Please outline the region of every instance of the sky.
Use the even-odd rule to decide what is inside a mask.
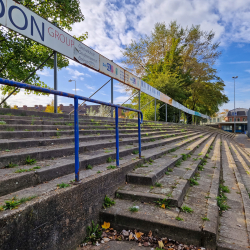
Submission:
[[[224,80],[225,86],[225,93],[229,99],[229,103],[223,105],[220,109],[233,109],[234,105],[234,85],[233,76],[238,76],[235,83],[236,95],[236,107],[246,108],[250,108],[250,100],[248,97],[250,93],[250,0],[164,0],[93,0],[89,1],[85,0],[80,0],[81,10],[85,17],[83,22],[74,24],[71,34],[78,36],[87,31],[89,37],[84,43],[103,55],[119,64],[123,58],[122,52],[125,46],[130,43],[132,39],[136,40],[142,35],[150,35],[151,32],[156,22],[164,22],[167,24],[174,20],[184,27],[194,25],[200,25],[202,30],[208,31],[213,30],[215,34],[214,42],[220,42],[220,48],[222,55],[217,61],[215,66],[218,71],[218,75]],[[75,93],[75,81],[68,82],[69,79],[75,80],[77,93],[80,95],[88,97],[109,80],[109,78],[72,61],[68,67],[58,71],[58,89],[66,92]],[[54,96],[44,96],[26,95],[22,91],[8,100],[11,105],[15,104],[19,106],[26,105],[30,106],[37,105],[45,105],[50,103]],[[123,87],[114,80],[114,103],[121,104],[129,98],[129,93],[126,93]],[[93,96],[94,99],[110,102],[111,98],[110,82],[103,89]],[[42,81],[53,88],[53,70],[49,69],[45,69],[39,72]],[[59,97],[58,104],[62,104],[67,105],[74,102],[71,99],[63,97]]]

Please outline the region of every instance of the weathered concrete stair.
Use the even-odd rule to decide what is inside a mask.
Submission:
[[[80,141],[80,176],[81,182],[77,185],[73,185],[74,173],[74,154],[73,117],[41,113],[32,113],[33,117],[25,115],[19,116],[16,110],[4,111],[5,114],[12,111],[15,115],[0,115],[0,121],[7,122],[0,126],[0,149],[0,206],[14,197],[20,198],[32,196],[37,197],[21,205],[15,210],[0,211],[0,228],[2,229],[0,239],[0,249],[74,249],[85,236],[87,226],[92,220],[97,221],[100,211],[102,220],[106,218],[114,219],[117,226],[139,228],[143,223],[145,231],[151,225],[150,229],[157,228],[159,233],[179,239],[180,235],[184,235],[182,240],[202,245],[211,243],[212,249],[217,235],[218,217],[216,225],[214,215],[214,209],[218,212],[216,200],[218,189],[220,173],[220,159],[218,159],[221,138],[230,142],[234,136],[229,133],[209,127],[157,122],[145,122],[142,126],[142,159],[138,159],[137,120],[120,120],[120,169],[107,169],[112,165],[116,165],[112,161],[115,157],[115,144],[114,123],[111,118],[95,117],[85,117],[81,120]],[[184,217],[189,215],[180,211],[179,207],[185,204],[194,203],[187,198],[197,199],[204,208],[210,221],[189,222],[187,217],[184,222],[175,220],[176,216]],[[117,199],[117,205],[107,210],[101,210],[105,194],[112,196],[117,192],[123,199]],[[164,197],[168,198],[172,207],[168,211],[155,206],[154,201],[162,201]],[[132,214],[126,209],[134,204],[139,204],[140,209],[138,213]],[[211,198],[207,198],[206,203],[199,196],[205,189],[209,189]],[[199,190],[195,190],[196,186],[190,186],[191,179],[197,179],[200,172]],[[194,210],[192,216],[200,219],[202,209]],[[34,165],[26,165],[27,156],[37,161]],[[122,214],[118,215],[116,210],[119,206],[124,209],[126,216]],[[70,184],[67,188],[59,189],[57,185],[63,183]],[[238,151],[242,158],[248,158],[245,152]],[[142,211],[154,216],[145,219]],[[138,190],[137,195],[132,196],[133,188]],[[207,174],[213,176],[206,181]],[[204,171],[198,171],[203,164]],[[155,187],[158,182],[163,187]],[[205,155],[210,151],[209,158]],[[185,160],[178,166],[181,159]],[[39,165],[39,169],[32,168]],[[203,230],[197,228],[202,225]],[[184,154],[188,156],[186,160]],[[128,184],[124,185],[127,180]]]

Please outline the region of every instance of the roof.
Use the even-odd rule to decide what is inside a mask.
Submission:
[[[235,108],[237,109],[233,109],[228,112],[227,117],[229,116],[233,116],[233,113],[236,112],[237,112],[237,116],[247,116],[248,109],[244,108]]]

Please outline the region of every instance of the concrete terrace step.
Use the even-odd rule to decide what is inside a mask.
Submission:
[[[0,110],[0,121],[5,121],[6,125],[0,125],[0,165],[12,167],[0,169],[0,207],[8,200],[36,196],[33,200],[20,205],[17,209],[0,211],[0,250],[15,249],[74,249],[86,235],[86,227],[93,221],[98,224],[98,218],[110,222],[115,229],[137,229],[145,232],[151,230],[156,234],[168,237],[182,242],[219,250],[246,249],[249,230],[248,224],[250,212],[249,198],[247,191],[249,181],[248,170],[250,159],[245,150],[233,142],[234,134],[210,127],[160,122],[143,121],[142,130],[142,159],[138,158],[137,120],[119,119],[120,169],[115,168],[115,140],[114,119],[103,117],[80,117],[80,161],[80,183],[73,185],[75,163],[74,154],[73,116],[14,110]],[[231,183],[230,189],[237,187],[236,193],[227,194],[231,208],[220,217],[216,198],[219,194],[219,183],[228,173],[231,178],[224,180]],[[105,210],[101,209],[105,195],[112,197],[116,193],[120,198],[116,200],[116,205]],[[160,208],[155,201],[162,202],[167,200],[169,209]],[[28,156],[38,161],[32,165],[26,165],[25,160]],[[180,208],[184,206],[194,209],[192,213],[186,213]],[[133,213],[128,209],[136,204],[140,211]],[[59,188],[57,185],[63,183],[70,184],[65,188]],[[236,238],[242,240],[242,243],[234,242]],[[220,157],[221,152],[227,156]],[[8,116],[8,112],[16,115]],[[20,166],[13,166],[16,162]],[[184,154],[189,156],[186,160]],[[184,219],[179,221],[175,218]]]
[[[194,143],[194,146],[190,145],[189,148],[193,147],[198,154],[205,151],[205,155],[201,156],[200,154],[199,158],[191,156],[193,150],[187,150],[186,154],[191,157],[183,160],[183,155],[176,154],[175,166],[173,169],[171,158],[164,156],[160,159],[155,160],[153,163],[155,167],[151,166],[156,172],[161,172],[162,169],[158,170],[160,164],[166,165],[164,172],[168,174],[162,177],[163,178],[157,177],[156,181],[161,184],[161,187],[153,186],[149,187],[149,186],[142,185],[128,184],[122,187],[116,192],[121,199],[126,199],[139,200],[145,202],[150,202],[152,203],[159,200],[168,199],[169,205],[174,206],[180,207],[183,201],[183,199],[190,184],[190,179],[193,178],[198,170],[198,166],[208,157],[204,156],[211,150],[210,147],[214,140],[215,136],[205,137],[205,140],[200,140]],[[176,166],[176,162],[179,162],[182,161],[181,165]],[[197,143],[201,146],[197,149]],[[154,174],[159,177],[158,173]],[[145,163],[144,166],[149,164]],[[171,166],[167,166],[168,163]]]
[[[49,138],[43,138],[43,139],[28,137],[30,138],[20,138],[19,140],[15,137],[16,138],[11,140],[9,139],[0,139],[0,148],[1,150],[8,149],[8,150],[28,147],[47,146],[53,144],[73,143],[74,142],[74,138],[73,134],[71,137],[66,137],[66,135],[62,136],[62,135],[58,136],[54,135]],[[169,137],[174,136],[177,134],[182,134],[184,135],[190,133],[189,131],[183,132],[178,131],[174,130],[176,131],[162,131],[145,133],[143,132],[141,133],[141,137],[144,137],[152,139],[154,136],[163,135],[163,137],[167,136]],[[115,134],[101,134],[97,136],[94,136],[94,134],[86,133],[89,135],[85,136],[79,136],[79,142],[86,141],[101,140],[105,139],[114,140],[115,138]],[[139,133],[130,133],[122,134],[124,133],[119,133],[119,139],[137,137]],[[80,133],[81,135],[81,130]]]
[[[23,164],[28,156],[33,159],[40,160],[55,158],[63,157],[73,155],[75,151],[74,146],[74,141],[71,146],[62,144],[58,145],[54,145],[46,146],[46,148],[42,147],[24,148],[11,150],[0,151],[0,168],[4,168],[6,166],[10,163],[17,164]],[[82,153],[90,151],[99,150],[104,148],[115,147],[115,141],[110,142],[106,140],[98,140],[96,141],[84,141],[79,144],[79,153]],[[160,135],[148,138],[141,138],[142,144],[152,142],[156,140],[163,140],[165,144],[165,142],[178,140],[186,138],[195,134],[190,132],[187,136],[187,132],[183,134],[181,132],[180,135],[173,138],[169,137],[169,139],[163,139],[168,137]],[[138,137],[130,138],[123,139],[123,140],[118,143],[121,145],[129,145],[138,142]]]
[[[38,161],[35,166],[39,166],[42,168],[35,171],[32,171],[20,173],[16,173],[14,172],[21,167],[0,169],[0,184],[1,188],[0,191],[0,195],[3,195],[7,193],[12,192],[34,185],[65,175],[69,174],[74,172],[74,156],[63,157],[55,160],[51,159],[51,155],[48,160]],[[85,152],[84,154],[80,154],[80,170],[86,169],[88,165],[92,166],[105,163],[109,157],[115,160],[115,149],[109,148],[100,150],[96,150],[92,152]],[[173,142],[177,142],[183,138],[183,136],[179,136],[179,137],[163,139],[156,142],[148,142],[147,145],[142,145],[142,154],[145,158],[148,153],[148,149],[151,153],[152,157],[157,157],[159,153],[155,154],[155,150],[158,152],[160,149],[160,155],[169,151],[171,148],[166,149],[165,146],[166,145]],[[134,151],[138,150],[138,146],[137,145],[123,146],[120,147],[120,157],[124,157],[131,154]],[[32,166],[28,165],[22,168],[26,169],[32,168]],[[15,163],[12,156],[10,159]],[[198,135],[190,137],[193,139]],[[173,148],[176,148],[176,145],[173,145]],[[132,156],[136,159],[136,155]],[[20,153],[17,157],[20,157]],[[30,154],[32,159],[33,156]]]
[[[208,161],[204,168],[200,173],[199,185],[190,187],[184,200],[184,204],[194,210],[192,213],[186,213],[178,207],[171,207],[168,209],[164,209],[152,204],[147,203],[143,203],[140,201],[132,201],[120,199],[116,199],[116,205],[104,210],[100,212],[101,222],[105,221],[109,221],[112,227],[120,229],[128,229],[132,227],[143,232],[146,232],[151,230],[155,232],[160,236],[168,235],[169,238],[188,244],[193,244],[197,246],[202,246],[208,249],[216,249],[216,235],[218,224],[218,209],[216,203],[216,199],[219,186],[220,160],[220,139],[217,138],[209,156]],[[129,211],[129,207],[138,206],[140,211],[134,213]],[[207,218],[211,220],[205,221],[201,218]],[[206,178],[208,174],[210,177]]]
[[[40,131],[42,130],[34,131],[28,131],[30,130],[24,131],[10,131],[12,132],[4,131],[0,131],[0,139],[23,138],[45,137],[54,136],[61,137],[59,136],[72,135],[74,134],[74,129],[73,131],[71,127],[70,129],[65,131],[59,130],[46,130]],[[95,129],[89,130],[82,129],[84,130],[79,130],[79,134],[81,135],[98,134],[104,134],[102,133],[109,134],[114,134],[115,130],[113,129],[109,129],[99,130]],[[159,131],[163,132],[168,133],[180,132],[180,130],[166,129],[162,129],[160,128],[156,130],[148,129],[143,128],[145,129],[141,129],[141,133],[147,132],[148,133],[154,133],[151,131]],[[127,134],[132,133],[136,133],[136,131],[138,135],[138,129],[131,130],[123,129],[119,129],[119,134],[125,133]],[[190,131],[194,131],[192,130],[187,130],[187,132]]]
[[[181,154],[191,154],[200,143],[206,140],[209,136],[208,134],[205,138],[198,140],[197,140],[199,138],[204,135],[197,135],[195,136],[177,143],[171,144],[166,146],[165,149],[168,149],[168,152],[175,152],[169,156],[167,156],[162,159],[160,159],[152,164],[152,165],[146,168],[140,168],[136,169],[132,172],[127,175],[127,180],[129,183],[145,185],[154,185],[156,181],[164,175],[166,171],[167,171],[171,168],[173,168],[176,163],[177,162],[181,160],[182,156]],[[185,148],[185,147],[187,143],[192,143]],[[195,140],[196,139],[197,141],[193,143],[191,142]]]
[[[218,238],[218,250],[229,249],[248,249],[250,245],[249,243],[250,221],[250,202],[249,197],[243,183],[240,173],[231,153],[228,142],[227,140],[223,138],[221,147],[222,153],[222,168],[223,178],[224,182],[222,184],[228,187],[230,193],[225,193],[227,198],[226,202],[229,207],[229,209],[223,212],[220,218],[220,224]]]

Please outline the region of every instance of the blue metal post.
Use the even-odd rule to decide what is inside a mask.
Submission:
[[[78,113],[78,97],[75,97],[74,100],[74,125],[75,143],[75,182],[78,182],[79,180],[79,130]]]
[[[141,159],[141,134],[140,119],[140,114],[138,111],[138,137],[139,151],[139,159]]]
[[[118,107],[115,107],[115,117],[116,133],[116,167],[119,167],[119,134],[118,119]]]
[[[57,53],[58,52],[54,51],[54,90],[57,90]],[[54,95],[54,113],[57,113],[57,104],[58,106],[57,99],[58,101],[57,96],[57,95]]]

